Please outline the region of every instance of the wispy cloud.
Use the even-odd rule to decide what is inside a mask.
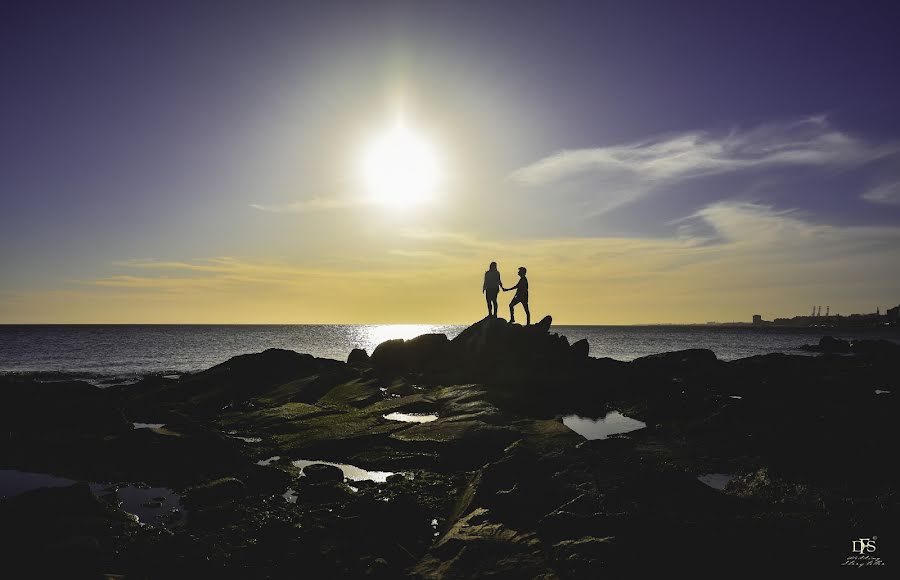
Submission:
[[[749,168],[782,165],[857,165],[899,152],[898,145],[874,146],[832,128],[824,117],[813,117],[792,123],[764,125],[749,131],[735,131],[719,136],[699,131],[670,135],[622,145],[559,152],[512,172],[509,178],[519,183],[537,185],[556,181],[585,172],[619,171],[638,175],[645,179],[658,180],[674,180],[741,170]]]
[[[719,135],[704,131],[693,131],[656,137],[627,144],[562,151],[515,170],[509,176],[510,180],[520,185],[535,187],[552,185],[556,187],[575,179],[588,180],[596,192],[593,211],[606,211],[676,182],[710,176],[783,167],[822,167],[845,168],[858,166],[900,153],[900,143],[872,144],[834,128],[824,116],[816,116],[788,123],[768,124],[744,131],[735,130]]]
[[[308,200],[302,200],[281,204],[251,204],[251,207],[261,211],[273,213],[306,213],[344,209],[362,206],[366,203],[363,199],[341,198],[313,198]]]
[[[888,205],[900,205],[900,180],[895,182],[882,184],[862,194],[862,198],[872,203]]]

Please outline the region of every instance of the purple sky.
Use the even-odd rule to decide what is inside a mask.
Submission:
[[[0,10],[0,160],[0,272],[0,293],[11,295],[80,289],[89,281],[122,274],[121,263],[133,260],[200,260],[218,256],[262,257],[344,269],[341,241],[323,242],[332,233],[351,245],[351,222],[332,212],[322,217],[258,210],[340,194],[340,180],[329,170],[352,140],[353,129],[384,115],[387,92],[399,81],[417,116],[457,145],[456,158],[465,178],[458,210],[446,212],[432,224],[436,230],[474,232],[489,240],[625,237],[643,240],[695,238],[712,245],[738,232],[730,226],[749,214],[839,229],[859,242],[854,252],[891,251],[900,222],[900,3],[888,1],[618,2],[420,2],[40,1],[7,2]],[[865,290],[842,290],[891,307],[900,301],[900,283],[881,279]],[[286,244],[300,230],[310,239]],[[0,309],[0,322],[20,318]]]

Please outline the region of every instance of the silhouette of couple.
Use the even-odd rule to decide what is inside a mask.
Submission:
[[[498,308],[497,297],[500,289],[502,288],[504,292],[514,290],[517,292],[509,305],[510,313],[510,323],[515,323],[514,312],[514,308],[518,303],[523,305],[526,316],[526,324],[530,326],[530,314],[528,302],[528,281],[526,277],[527,268],[523,267],[518,267],[519,282],[514,286],[510,288],[503,287],[500,277],[496,262],[491,262],[489,268],[485,273],[484,277],[483,292],[485,295],[488,311],[488,316],[496,318],[498,314]]]

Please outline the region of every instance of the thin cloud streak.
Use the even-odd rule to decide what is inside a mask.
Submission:
[[[824,116],[816,116],[789,123],[763,125],[747,131],[734,130],[724,135],[695,131],[657,137],[626,144],[558,152],[511,172],[507,179],[520,186],[535,188],[553,187],[556,192],[591,192],[586,208],[591,215],[598,215],[679,182],[718,175],[761,172],[785,167],[849,169],[900,154],[900,143],[872,144],[834,128]],[[867,199],[881,203],[894,203],[894,191],[879,189],[869,193]]]
[[[900,205],[900,181],[883,184],[868,191],[862,194],[863,199],[872,203],[886,205]]]
[[[814,117],[793,123],[765,125],[746,132],[733,131],[723,136],[714,136],[707,132],[695,131],[655,138],[629,144],[559,152],[512,172],[509,177],[512,181],[527,185],[542,185],[587,172],[626,172],[651,181],[668,181],[749,169],[785,165],[821,165],[854,166],[895,154],[900,150],[897,144],[874,146],[832,128],[824,117]]]
[[[303,200],[282,204],[250,204],[250,207],[262,211],[272,213],[307,213],[345,209],[367,205],[367,201],[361,199],[327,198],[313,198],[309,200]]]

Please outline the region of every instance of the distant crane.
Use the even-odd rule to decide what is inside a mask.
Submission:
[[[826,306],[826,317],[828,317],[830,312],[830,306]]]
[[[812,309],[812,312],[811,317],[815,317],[816,315],[816,306],[814,305]]]
[[[818,306],[818,311],[817,316],[821,316],[821,306]]]

